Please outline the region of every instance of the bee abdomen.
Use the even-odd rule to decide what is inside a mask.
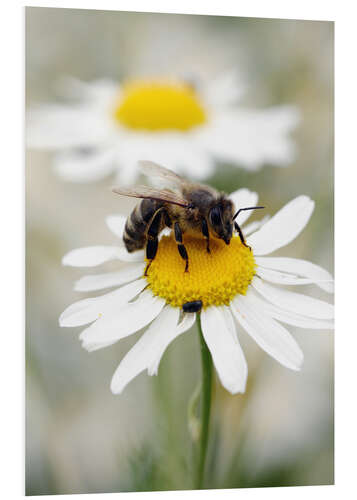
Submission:
[[[141,249],[145,246],[148,226],[156,210],[162,206],[162,203],[155,200],[145,199],[138,204],[127,219],[123,236],[124,243],[128,251],[131,252]]]

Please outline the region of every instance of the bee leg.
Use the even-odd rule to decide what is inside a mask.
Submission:
[[[152,239],[148,240],[146,248],[146,257],[149,261],[145,269],[144,276],[146,276],[150,266],[156,255],[158,246],[158,238],[154,238],[156,239]]]
[[[164,212],[163,210],[165,225],[170,228],[172,227],[172,222],[166,210]]]
[[[203,218],[202,221],[202,233],[204,236],[206,240],[206,249],[208,253],[210,253],[209,240],[209,232],[207,222],[205,218]]]
[[[180,227],[178,222],[175,222],[174,227],[175,240],[177,244],[179,253],[182,258],[186,261],[185,270],[186,273],[188,270],[188,263],[189,265],[188,255],[185,247],[182,242],[182,231]]]
[[[250,246],[246,244],[242,231],[237,222],[234,222],[234,226],[238,233],[241,241],[243,245],[250,249],[251,251],[251,247]]]
[[[152,261],[150,261],[146,266],[144,274],[144,277],[148,276],[147,275],[147,273],[150,267]]]
[[[158,247],[158,234],[160,229],[162,214],[162,210],[160,207],[155,213],[150,224],[147,235],[148,241],[147,239],[146,252],[146,257],[149,261],[144,272],[144,276],[146,276],[149,268],[156,255]]]

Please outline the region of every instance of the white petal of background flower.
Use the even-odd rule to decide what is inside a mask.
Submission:
[[[287,134],[296,126],[298,119],[298,113],[296,109],[291,107],[284,107],[265,110],[231,110],[217,111],[211,121],[197,135],[197,141],[217,159],[221,161],[226,161],[243,166],[249,170],[257,170],[268,162],[277,166],[283,166],[292,162],[295,156],[295,146]]]
[[[114,394],[120,393],[131,380],[141,372],[149,367],[152,362],[162,350],[162,346],[166,346],[166,339],[169,332],[175,331],[179,317],[180,309],[166,306],[152,323],[146,331],[131,349],[125,356],[114,373],[111,383],[111,389]]]
[[[140,279],[133,282],[113,291],[95,298],[89,298],[78,301],[66,308],[59,318],[59,324],[63,327],[70,327],[83,325],[92,322],[109,313],[114,313],[136,296],[144,289],[147,284],[145,279]]]
[[[238,342],[234,339],[227,322],[226,317],[219,308],[213,306],[202,311],[201,316],[202,331],[204,338],[211,353],[218,376],[223,386],[230,392],[234,394],[245,391],[247,371],[244,355]]]
[[[256,256],[264,255],[272,252],[286,245],[295,239],[305,227],[309,220],[314,209],[314,202],[307,196],[301,195],[289,202],[278,212],[259,230],[247,238],[247,242],[252,248]]]
[[[215,108],[225,107],[233,105],[237,102],[244,93],[245,87],[240,80],[236,71],[231,71],[216,77],[207,83],[206,87],[202,88],[203,99],[207,103],[208,107]]]
[[[60,96],[67,99],[78,99],[79,101],[88,102],[92,105],[96,105],[99,107],[99,103],[103,103],[100,107],[107,107],[109,102],[110,104],[115,97],[119,96],[120,90],[117,83],[109,79],[103,78],[87,82],[71,76],[61,76],[55,85],[57,91]]]
[[[106,126],[112,128],[113,122],[107,120],[113,111],[113,104],[120,98],[122,91],[121,86],[116,82],[112,80],[103,78],[90,81],[85,81],[70,77],[63,76],[57,82],[61,88],[58,88],[59,93],[66,99],[63,103],[63,108],[68,109],[92,110],[92,114],[106,120]],[[77,108],[72,105],[77,102],[79,107]]]
[[[126,165],[130,166],[131,175],[139,175],[138,160],[149,159],[170,169],[176,172],[180,172],[192,178],[202,179],[212,174],[214,167],[214,163],[212,158],[209,153],[196,144],[195,139],[197,131],[181,133],[177,132],[163,132],[159,133],[145,132],[128,132],[122,130],[120,133],[122,142],[117,153],[120,164],[126,169]]]
[[[114,184],[124,186],[129,186],[134,185],[136,181],[139,174],[137,166],[136,155],[134,154],[130,154],[128,155],[123,153],[123,150],[116,152],[116,156],[117,170],[115,175]]]
[[[104,342],[109,342],[120,339],[132,334],[148,325],[158,315],[165,305],[164,299],[152,295],[151,291],[143,291],[136,301],[130,303],[126,303],[122,308],[112,308],[109,314],[104,315],[80,334],[80,338],[83,342],[83,346],[86,348],[93,343]]]
[[[248,291],[246,296],[241,295],[233,300],[231,307],[233,313],[238,322],[255,341],[259,346],[280,363],[288,368],[295,370],[300,370],[303,360],[303,354],[300,348],[289,332],[281,325],[265,313],[263,309],[256,310],[254,301],[250,301],[250,292]]]
[[[35,149],[52,150],[56,150],[86,147],[99,147],[103,144],[106,144],[112,134],[111,125],[109,120],[104,120],[101,114],[97,112],[94,107],[86,106],[45,105],[29,112],[28,116],[27,143],[28,147]]]
[[[58,175],[67,181],[74,182],[95,182],[111,174],[115,168],[115,152],[109,148],[97,148],[89,151],[78,149],[61,152],[56,154],[54,158],[54,168]]]
[[[291,312],[300,314],[317,319],[333,319],[334,315],[334,309],[333,305],[315,298],[305,295],[278,288],[263,282],[260,278],[254,277],[252,281],[253,287],[268,301]]]
[[[144,263],[129,263],[119,271],[85,276],[76,281],[74,288],[75,291],[93,291],[120,285],[127,283],[138,278],[143,275],[146,264]]]
[[[326,270],[318,265],[305,260],[293,258],[281,257],[256,257],[256,263],[261,267],[292,273],[309,278],[315,282],[320,288],[330,293],[333,293],[334,287],[332,275]]]

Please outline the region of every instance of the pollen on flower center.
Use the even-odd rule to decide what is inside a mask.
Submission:
[[[250,283],[255,273],[255,260],[252,252],[240,242],[239,237],[233,237],[228,246],[222,240],[210,239],[210,254],[206,250],[206,243],[204,239],[184,235],[184,242],[189,258],[189,271],[185,273],[185,262],[179,255],[176,244],[172,236],[164,236],[159,243],[157,254],[150,266],[146,278],[153,294],[161,297],[174,307],[180,307],[187,302],[201,300],[204,308],[211,305],[228,305],[237,294],[245,294]]]
[[[155,131],[162,130],[178,130],[185,131],[204,123],[206,119],[205,111],[198,98],[193,88],[187,85],[171,82],[135,82],[124,85],[118,106],[116,108],[114,114],[115,119],[123,125],[132,129]]]

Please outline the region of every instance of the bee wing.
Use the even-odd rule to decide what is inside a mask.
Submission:
[[[142,172],[148,177],[157,177],[164,181],[167,183],[172,183],[180,187],[189,184],[189,182],[172,171],[151,161],[139,161],[139,165]]]
[[[111,190],[118,194],[125,196],[137,198],[141,198],[154,199],[159,201],[163,201],[169,203],[175,204],[186,208],[189,204],[186,199],[171,191],[167,189],[156,189],[151,187],[145,186],[136,186],[131,188],[119,187],[115,187]]]

